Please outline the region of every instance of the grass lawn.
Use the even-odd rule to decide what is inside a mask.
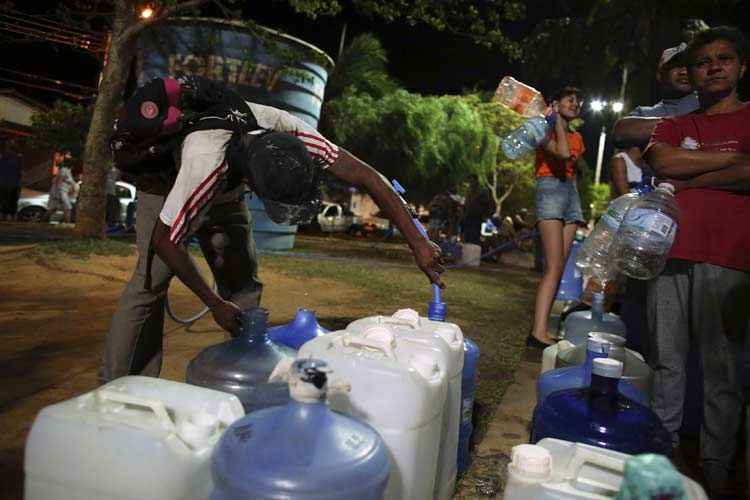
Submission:
[[[265,253],[260,256],[261,279],[266,280],[278,276],[299,284],[302,289],[315,277],[316,283],[348,291],[330,299],[338,313],[321,316],[322,325],[331,329],[343,328],[351,319],[374,314],[390,314],[400,308],[411,307],[426,315],[427,303],[431,296],[431,289],[424,275],[413,265],[407,248],[403,245],[363,240],[298,236],[295,250],[281,254]],[[476,342],[481,350],[475,408],[475,441],[481,440],[506,388],[511,381],[523,351],[523,340],[531,324],[533,301],[537,278],[531,271],[483,263],[481,268],[449,270],[444,276],[447,287],[442,298],[448,303],[448,320],[459,325],[467,336]],[[89,255],[133,255],[134,248],[131,240],[66,240],[41,244],[36,248],[39,256],[51,256],[60,252],[84,259]],[[471,468],[465,480],[472,481],[477,468]],[[272,322],[281,319],[271,310]],[[276,289],[275,295],[283,294],[283,290]],[[326,308],[318,306],[319,312]]]

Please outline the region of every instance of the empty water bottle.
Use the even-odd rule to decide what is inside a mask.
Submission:
[[[672,447],[671,437],[661,423],[660,419],[648,408],[621,395],[618,388],[623,368],[622,362],[609,358],[593,359],[590,387],[579,389],[566,389],[551,394],[537,405],[534,411],[531,442],[535,443],[544,438],[550,437],[592,445],[629,454],[652,453],[670,454]]]
[[[582,244],[577,254],[576,263],[577,267],[588,274],[599,278],[612,276],[609,252],[615,237],[628,209],[640,196],[635,193],[627,193],[617,198],[610,203],[606,211],[599,220],[592,231]]]
[[[503,105],[526,117],[530,117],[543,114],[546,106],[543,96],[538,90],[519,81],[509,76],[505,76],[498,85],[494,97],[494,101]]]
[[[674,198],[674,187],[667,183],[662,183],[652,192],[645,195],[631,205],[624,218],[610,251],[613,258],[613,264],[618,271],[632,278],[644,280],[649,280],[659,275],[664,268],[668,254],[674,241],[679,221],[679,209]]]
[[[532,152],[543,143],[549,132],[551,127],[549,122],[544,116],[535,116],[527,120],[518,128],[503,139],[501,145],[503,152],[507,158],[514,160]]]

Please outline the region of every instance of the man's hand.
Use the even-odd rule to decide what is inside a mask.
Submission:
[[[218,325],[235,337],[239,335],[241,326],[240,319],[242,311],[237,305],[232,302],[223,299],[216,302],[210,309],[214,319]]]
[[[440,285],[442,289],[445,285],[440,282],[440,274],[445,271],[444,262],[441,250],[439,246],[433,242],[422,237],[412,249],[417,265],[427,276],[432,283]]]

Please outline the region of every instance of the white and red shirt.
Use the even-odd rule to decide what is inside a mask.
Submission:
[[[174,184],[167,196],[159,219],[170,228],[170,240],[177,244],[200,226],[203,217],[212,204],[235,200],[248,189],[243,185],[226,192],[228,165],[225,159],[225,148],[233,132],[226,130],[213,129],[194,132],[188,135],[183,142],[178,174]],[[339,151],[337,146],[323,137],[318,131],[300,119],[285,111],[273,107],[247,102],[260,128],[290,133],[302,140],[312,158],[324,169],[334,163],[338,157]]]

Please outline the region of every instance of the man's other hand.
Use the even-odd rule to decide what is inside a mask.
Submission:
[[[228,332],[234,337],[238,336],[240,333],[241,322],[240,321],[242,311],[237,305],[232,302],[223,299],[210,308],[214,319],[218,325]]]
[[[432,241],[425,239],[421,239],[419,243],[413,248],[413,252],[417,265],[425,274],[432,283],[437,284],[444,288],[439,275],[445,271],[444,262],[440,247]]]

